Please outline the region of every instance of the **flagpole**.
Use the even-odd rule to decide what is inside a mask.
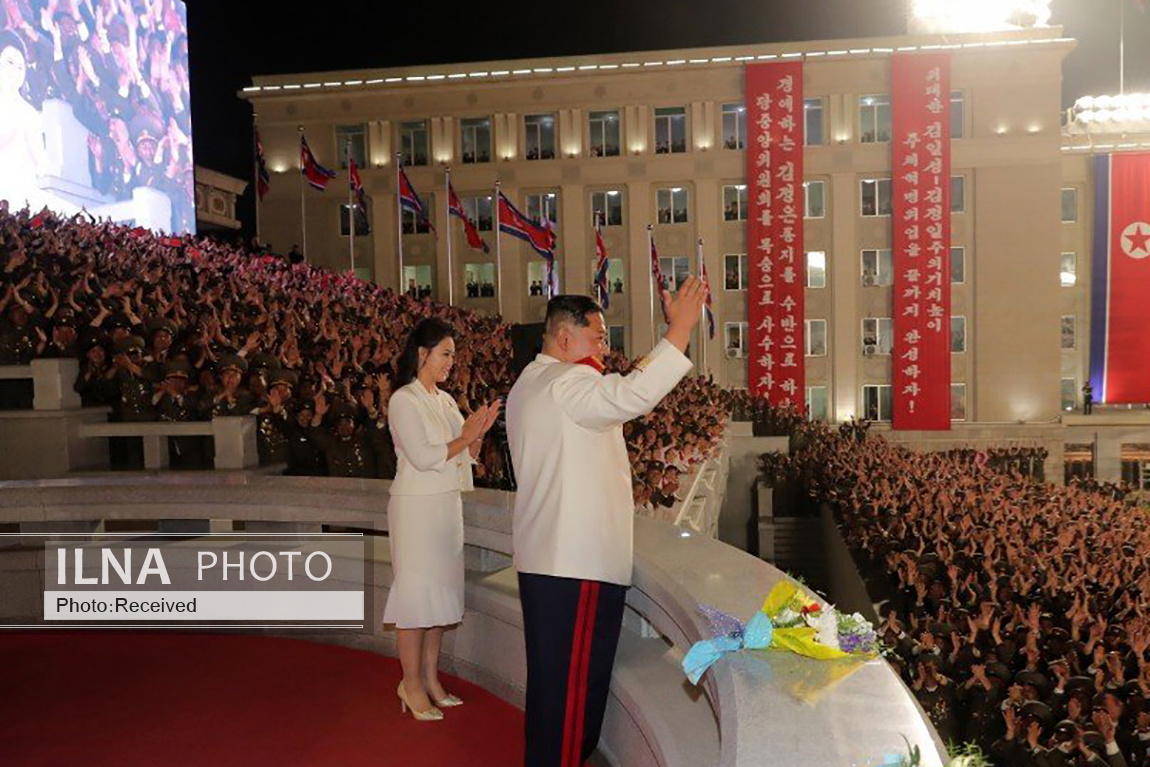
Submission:
[[[396,198],[397,220],[397,239],[398,243],[397,250],[398,272],[397,295],[402,295],[405,291],[403,278],[404,274],[403,255],[402,205],[400,183],[400,175],[402,167],[402,152],[397,152],[395,156],[396,160]]]
[[[651,224],[647,224],[646,228],[647,236],[647,256],[649,277],[648,281],[650,286],[650,320],[652,332],[652,349],[657,342],[657,328],[655,324],[655,273],[651,262],[653,234],[653,228]]]
[[[450,166],[445,167],[445,198],[447,202],[448,212],[446,227],[447,249],[447,267],[448,301],[449,305],[454,305],[453,295],[454,275],[453,262],[453,237],[450,207],[451,203],[451,195]]]
[[[306,216],[305,172],[302,151],[302,146],[305,139],[303,126],[299,124],[298,128],[301,144],[300,164],[301,164],[300,182],[301,216],[301,236],[302,240],[301,245],[304,263],[307,262]]]
[[[348,138],[346,144],[347,157],[349,172],[348,195],[349,250],[351,274],[355,275],[355,250],[354,246],[355,232],[355,216],[354,218],[355,205],[353,185],[350,178],[351,170],[353,166],[353,162],[351,148],[351,139]]]
[[[1125,14],[1126,0],[1119,0],[1120,10],[1120,29],[1119,52],[1120,64],[1119,68],[1120,84],[1120,95],[1125,95],[1124,79],[1125,57],[1124,53],[1125,47]]]
[[[503,314],[503,296],[501,276],[501,207],[500,202],[501,190],[501,182],[497,179],[495,185],[495,195],[493,202],[495,206],[496,216],[495,238],[496,240],[496,276],[497,310],[501,318]]]
[[[598,247],[596,249],[596,262],[593,272],[593,276],[597,303],[602,307],[602,297],[603,289],[598,278],[600,269]],[[601,236],[601,230],[600,211],[596,210],[594,213],[594,232],[596,235],[596,243],[598,243],[598,237]]]
[[[701,356],[701,370],[705,376],[707,372],[707,338],[706,303],[704,303],[700,310],[701,314],[699,326],[699,332]],[[704,253],[704,239],[700,237],[697,244],[697,252],[699,279],[703,280],[705,270]],[[704,283],[704,287],[709,293],[709,284]]]
[[[252,120],[253,132],[253,155],[255,190],[255,205],[256,237],[257,243],[260,242],[261,232],[260,205],[261,201],[260,188],[260,167],[258,147],[258,132],[257,113],[253,110]]]

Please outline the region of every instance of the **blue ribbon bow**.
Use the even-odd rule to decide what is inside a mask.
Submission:
[[[682,664],[689,680],[695,685],[709,667],[727,653],[745,649],[765,649],[770,646],[773,633],[773,624],[768,616],[761,611],[752,616],[742,634],[716,637],[696,642],[684,657]]]

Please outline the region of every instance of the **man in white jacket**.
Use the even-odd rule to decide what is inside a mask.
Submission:
[[[707,290],[696,277],[689,278],[674,298],[664,290],[662,300],[669,327],[665,336],[629,376],[605,375],[599,357],[605,353],[607,332],[600,306],[586,296],[557,296],[548,303],[543,350],[516,381],[507,400],[507,428],[517,486],[513,528],[514,563],[518,571],[528,665],[526,704],[526,767],[581,767],[598,743],[621,625],[625,592],[631,582],[633,514],[631,471],[621,425],[652,410],[693,367],[684,353],[701,313]]]

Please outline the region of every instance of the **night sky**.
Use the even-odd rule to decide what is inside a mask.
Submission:
[[[374,11],[364,2],[306,4],[300,13],[287,12],[288,4],[239,0],[189,0],[188,7],[196,164],[251,180],[250,105],[234,96],[254,75],[729,45],[891,35],[905,32],[905,0],[648,0],[512,3],[474,3],[384,2]],[[1141,12],[1133,0],[1054,0],[1052,23],[1064,25],[1066,35],[1080,41],[1064,67],[1064,106],[1082,94],[1117,93],[1119,4],[1126,3],[1127,91],[1150,91],[1150,13]],[[238,214],[246,223],[251,221],[252,194],[249,188]]]

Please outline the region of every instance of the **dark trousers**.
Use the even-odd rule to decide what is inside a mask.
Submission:
[[[519,581],[527,654],[526,729],[525,767],[581,767],[598,745],[621,626],[626,587],[605,582],[520,573]]]

